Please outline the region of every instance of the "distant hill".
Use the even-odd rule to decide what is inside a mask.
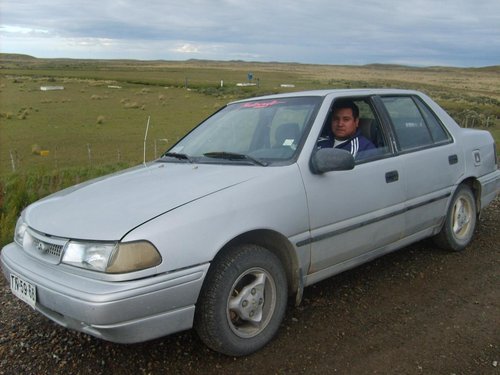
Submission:
[[[493,66],[489,66],[477,68],[474,68],[481,71],[493,72],[494,73],[499,73],[500,75],[500,65],[495,65]]]
[[[468,69],[484,71],[488,71],[500,73],[500,65],[487,66],[483,67],[460,67],[438,66],[424,66],[424,67],[404,65],[392,64],[388,64],[375,63],[363,65],[363,67],[370,68],[385,70],[402,70],[411,69],[420,70],[418,69],[425,70],[430,70],[437,71],[441,70],[462,69]]]
[[[16,54],[4,53],[0,53],[0,60],[20,61],[25,60],[34,60],[38,59],[36,57],[24,54]]]
[[[9,62],[28,62],[33,63],[38,61],[45,62],[88,63],[108,62],[112,63],[137,64],[198,64],[217,65],[221,64],[226,65],[283,65],[336,66],[342,66],[337,64],[306,64],[290,62],[264,62],[254,61],[232,60],[229,61],[225,60],[221,61],[200,59],[190,59],[182,61],[166,60],[146,60],[124,59],[87,59],[59,58],[39,58],[24,54],[0,53],[0,61]],[[422,67],[406,65],[377,63],[362,65],[351,65],[353,66],[385,70],[435,70],[433,71],[456,69],[472,69],[496,73],[500,73],[500,65],[489,66],[473,68],[467,68],[440,66],[432,66]],[[344,66],[351,66],[349,65],[341,65]]]

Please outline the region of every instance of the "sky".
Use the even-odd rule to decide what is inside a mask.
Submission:
[[[42,58],[92,58],[101,59],[184,60],[193,59],[295,62],[302,63],[344,65],[361,65],[374,63],[397,64],[416,66],[442,66],[475,67],[500,65],[500,0],[362,0],[356,1],[320,0],[147,0],[0,0],[0,53],[20,53]]]

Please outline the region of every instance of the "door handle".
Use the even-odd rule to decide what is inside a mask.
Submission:
[[[399,175],[397,170],[393,170],[395,171],[390,171],[385,174],[386,183],[390,183],[395,182],[399,180]]]

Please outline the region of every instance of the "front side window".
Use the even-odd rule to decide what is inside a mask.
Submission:
[[[448,135],[432,112],[417,98],[397,96],[399,97],[381,97],[391,119],[400,150],[404,151],[424,147],[431,146],[437,143],[446,142],[450,139]]]
[[[230,104],[202,123],[174,146],[165,154],[167,158],[183,155],[188,160],[203,163],[235,163],[250,164],[256,161],[266,165],[291,160],[295,157],[316,114],[322,101],[322,97],[299,97],[248,101]]]
[[[331,107],[329,116],[327,117],[320,136],[317,142],[317,148],[337,148],[345,150],[351,153],[357,162],[364,162],[377,159],[389,155],[390,151],[382,128],[375,111],[370,97],[341,97],[334,100]]]

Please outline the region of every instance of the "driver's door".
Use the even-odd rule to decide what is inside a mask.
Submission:
[[[348,268],[347,262],[357,262],[356,258],[368,257],[369,253],[401,239],[404,227],[405,184],[401,179],[401,164],[397,156],[357,165],[350,171],[335,171],[317,175],[309,172],[304,176],[304,180],[309,208],[311,241],[311,264],[309,273],[325,272],[329,273],[341,268]]]

